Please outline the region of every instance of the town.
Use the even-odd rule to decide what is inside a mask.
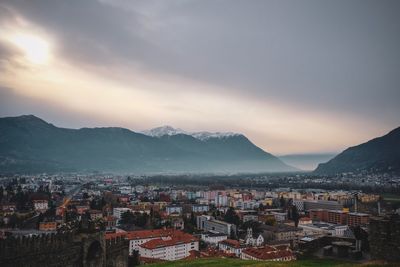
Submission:
[[[67,266],[72,266],[80,252],[75,255],[70,251],[79,251],[79,246],[87,247],[86,258],[88,266],[97,266],[106,262],[108,266],[128,266],[186,259],[209,258],[236,258],[244,260],[269,261],[293,261],[310,258],[347,260],[353,262],[362,262],[373,259],[399,260],[400,252],[397,244],[400,237],[400,200],[397,195],[400,179],[395,176],[379,177],[381,184],[374,182],[374,176],[367,175],[344,190],[336,189],[349,181],[349,174],[334,178],[337,188],[330,188],[327,177],[310,177],[306,174],[290,175],[261,175],[225,177],[208,175],[186,176],[139,176],[95,174],[5,175],[0,181],[0,261],[2,266],[21,265],[33,257],[38,267],[49,261],[48,257],[39,258],[37,254],[58,253]],[[61,244],[57,243],[59,236],[72,242]],[[310,184],[321,187],[312,188]]]

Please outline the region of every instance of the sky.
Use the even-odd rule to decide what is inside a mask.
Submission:
[[[279,155],[287,154],[336,152],[384,134],[400,125],[400,2],[383,0],[323,1],[295,0],[291,1],[245,0],[144,0],[140,1],[126,0],[0,0],[0,117],[33,114],[59,126],[72,128],[106,126],[119,126],[139,131],[164,125],[169,125],[189,131],[225,131],[242,133],[264,150]]]

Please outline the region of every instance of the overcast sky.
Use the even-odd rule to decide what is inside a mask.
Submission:
[[[66,127],[119,126],[138,131],[163,125],[169,125],[191,131],[230,131],[243,133],[263,149],[276,154],[323,152],[336,152],[384,134],[400,125],[400,2],[380,0],[372,1],[320,1],[192,0],[144,1],[122,0],[74,0],[68,1],[46,0],[0,0],[0,116],[34,114],[56,125]]]

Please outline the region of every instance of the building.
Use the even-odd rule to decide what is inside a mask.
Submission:
[[[245,239],[245,244],[249,246],[260,246],[264,243],[264,239],[262,235],[260,234],[253,234],[252,228],[249,227],[247,230],[247,233]]]
[[[350,228],[346,225],[336,224],[325,223],[315,222],[311,224],[304,224],[300,226],[302,228],[304,236],[322,235],[326,235],[342,237],[345,236],[346,231]]]
[[[145,230],[133,231],[127,232],[126,237],[129,241],[129,255],[133,255],[133,251],[138,251],[140,245],[145,243],[154,239],[157,239],[165,237],[170,237],[174,235],[178,235],[183,232],[170,228],[166,229],[161,229]]]
[[[168,215],[175,214],[180,214],[178,215],[182,214],[183,209],[182,206],[174,205],[170,205],[166,207],[166,212]]]
[[[45,212],[48,208],[48,201],[46,200],[33,200],[33,202],[34,210],[40,212]]]
[[[304,210],[307,211],[314,209],[318,209],[335,210],[342,210],[344,205],[336,201],[322,200],[305,200],[304,203]]]
[[[199,205],[192,205],[192,212],[197,213],[201,213],[210,211],[209,210],[209,206],[207,205],[203,205],[197,204]]]
[[[105,221],[107,229],[111,229],[115,227],[116,226],[117,218],[114,216],[110,216],[112,215],[105,217],[104,221]]]
[[[228,197],[226,195],[218,194],[215,198],[215,203],[216,207],[223,207],[228,206]]]
[[[118,223],[121,219],[122,214],[129,211],[130,213],[131,209],[129,208],[117,207],[119,208],[114,208],[113,211],[113,216],[116,217]]]
[[[318,209],[316,210],[310,210],[309,213],[310,218],[315,221],[319,221],[337,224],[343,224],[351,226],[366,225],[369,223],[369,219],[370,215],[365,213],[352,212],[337,210],[332,210]]]
[[[90,216],[91,220],[97,220],[103,218],[103,214],[101,210],[90,210],[88,211]]]
[[[276,221],[279,222],[286,221],[287,219],[287,215],[289,215],[285,212],[280,212],[272,211],[274,212],[270,212],[272,213],[270,214],[274,216]]]
[[[225,253],[229,254],[233,254],[239,258],[242,252],[242,251],[245,247],[244,245],[240,244],[240,242],[236,240],[230,239],[225,239],[227,240],[220,241],[218,245],[219,250],[223,251]]]
[[[367,225],[369,222],[370,215],[365,213],[351,212],[349,213],[348,214],[348,225],[351,226]]]
[[[197,216],[196,219],[196,225],[199,230],[203,230],[204,229],[204,225],[205,221],[211,220],[211,216],[205,215],[200,215],[202,216]]]
[[[294,199],[293,201],[293,205],[296,206],[297,210],[300,211],[304,211],[304,200]]]
[[[287,246],[282,245],[280,246],[272,246],[256,247],[258,248],[253,247],[244,249],[241,254],[241,259],[245,260],[268,261],[291,261],[296,260],[296,258],[294,254],[291,249]]]
[[[223,241],[224,240],[228,239],[228,235],[222,233],[214,232],[205,232],[201,234],[201,240],[209,244],[217,246],[219,242]]]
[[[87,212],[90,208],[89,206],[85,205],[79,205],[81,206],[76,206],[76,210],[77,214],[82,215],[86,213],[86,210]]]
[[[57,223],[55,222],[40,222],[39,225],[39,230],[44,231],[53,231],[57,230]]]
[[[147,242],[143,244],[139,245],[139,253],[140,257],[165,260],[170,261],[179,260],[190,256],[191,252],[199,250],[199,243],[198,239],[189,234],[183,233],[182,234],[159,238],[154,239]]]
[[[310,217],[303,217],[299,219],[299,226],[301,227],[303,225],[307,225],[312,224],[312,221]]]
[[[212,219],[210,220],[208,220],[204,221],[204,228],[202,228],[206,231],[211,231],[216,232],[223,233],[229,236],[230,236],[232,232],[235,233],[236,233],[236,226],[233,224],[228,223],[223,221]]]
[[[327,222],[331,223],[340,224],[347,224],[347,212],[339,210],[327,210]]]
[[[262,225],[261,228],[263,232],[262,234],[264,238],[265,241],[288,241],[297,239],[298,235],[302,235],[302,229],[298,227],[291,226],[284,224],[278,224],[274,226],[264,225]]]
[[[252,221],[258,221],[258,215],[252,214],[245,214],[247,215],[243,215],[243,222]]]
[[[326,222],[328,219],[327,211],[322,209],[311,209],[313,210],[309,210],[309,217],[314,221],[322,221]]]

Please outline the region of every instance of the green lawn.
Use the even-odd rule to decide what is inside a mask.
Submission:
[[[400,202],[400,195],[392,194],[382,194],[383,200],[386,201],[396,202]]]
[[[182,261],[168,262],[146,265],[150,267],[193,267],[205,266],[218,267],[244,267],[248,266],[257,267],[279,267],[283,266],[294,267],[348,267],[356,266],[375,267],[382,266],[382,264],[358,264],[340,261],[330,260],[323,260],[315,259],[305,260],[301,260],[290,262],[270,262],[248,261],[237,259],[232,259],[213,258],[209,259],[183,260]],[[391,265],[383,265],[390,267],[400,266],[393,264]]]

